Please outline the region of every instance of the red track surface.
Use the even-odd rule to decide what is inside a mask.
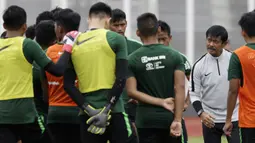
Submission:
[[[195,137],[201,137],[202,135],[202,127],[200,118],[194,117],[185,117],[185,121],[187,129],[188,135],[188,136]]]

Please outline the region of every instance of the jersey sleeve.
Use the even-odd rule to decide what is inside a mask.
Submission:
[[[107,40],[111,48],[112,48],[116,55],[116,59],[127,59],[128,52],[127,49],[127,45],[125,37],[117,33],[110,31],[108,31],[106,37],[107,35]]]
[[[175,62],[176,66],[175,64],[175,70],[180,70],[184,72],[185,72],[185,68],[183,58],[182,59],[181,54],[177,53],[176,54]]]
[[[185,69],[185,75],[188,76],[190,75],[191,71],[191,65],[189,61],[187,60],[186,56],[185,56],[181,54],[183,58]]]
[[[228,80],[230,80],[236,78],[241,79],[242,75],[242,70],[240,61],[238,57],[234,52],[231,56],[228,70]]]
[[[29,40],[28,38],[24,40],[23,45],[23,51],[24,55],[28,62],[32,64],[34,61],[42,68],[44,68],[47,64],[51,62],[51,61],[46,55],[42,48],[34,41],[30,39]]]
[[[134,71],[133,66],[134,63],[131,56],[128,56],[128,75],[127,73],[128,79],[130,77],[134,77],[134,74],[133,69]]]

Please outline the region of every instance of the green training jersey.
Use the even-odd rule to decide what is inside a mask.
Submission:
[[[135,51],[142,46],[142,43],[141,43],[137,41],[132,39],[126,38],[127,43],[128,55],[129,55]],[[127,94],[126,89],[124,89],[122,96],[124,103],[127,109],[128,104],[127,106],[127,103],[129,100],[130,99]]]
[[[2,100],[0,102],[0,124],[20,124],[31,123],[35,121],[37,112],[36,113],[36,108],[34,102],[34,98],[24,98],[20,99]],[[51,61],[45,54],[45,53],[37,43],[30,39],[25,38],[23,42],[23,53],[28,62],[31,64],[35,61],[40,67],[44,68],[47,64],[51,62]],[[32,73],[32,68],[31,70],[31,75]]]
[[[130,55],[128,59],[129,61],[129,77],[135,77],[137,81],[137,89],[142,92],[154,97],[161,98],[175,97],[174,84],[174,74],[175,70],[180,70],[184,72],[184,65],[183,60],[179,52],[173,49],[168,47],[161,44],[153,44],[151,45],[145,45],[140,48]],[[168,128],[173,120],[174,116],[173,113],[161,107],[150,105],[145,103],[139,102],[137,110],[136,120],[136,124],[138,128]]]
[[[89,31],[88,35],[93,34],[97,35],[92,38],[92,39],[88,41],[88,45],[85,44],[84,46],[90,46],[94,49],[98,47],[92,47],[94,46],[103,47],[107,47],[107,48],[101,50],[107,50],[108,52],[113,52],[116,59],[127,59],[127,44],[125,38],[125,37],[117,33],[110,31],[106,31],[106,34],[101,34],[101,32],[105,32],[101,29],[97,29],[95,30]],[[77,69],[75,67],[76,64],[78,66],[79,63],[74,63],[80,61],[77,59],[84,58],[88,58],[86,57],[78,57],[82,51],[78,51],[79,50],[83,50],[79,47],[77,47],[77,57],[73,51],[72,56],[75,56],[74,58],[72,57],[72,61],[77,75],[79,84],[79,88],[85,98],[85,101],[95,108],[101,108],[105,106],[109,99],[109,97],[107,96],[110,89],[102,89],[101,87],[106,85],[101,85],[102,84],[106,84],[106,82],[98,81],[102,83],[94,83],[93,85],[99,85],[101,86],[98,86],[100,90],[95,90],[88,92],[84,92],[81,90],[90,90],[91,89],[96,87],[93,87],[93,86],[87,89],[85,85],[83,89],[81,87],[81,85],[82,79],[79,79],[79,73],[81,74],[84,72],[89,72],[86,76],[90,75],[91,77],[85,77],[87,78],[91,78],[93,75],[93,78],[99,78],[96,76],[101,76],[101,74],[99,75],[95,75],[95,72],[91,73],[88,71],[83,71],[84,69],[80,68],[77,74]],[[122,98],[120,98],[115,105],[112,111],[113,112],[124,112],[124,106]],[[95,62],[94,64],[101,64],[103,65],[97,65],[98,68],[104,68],[114,67],[111,65],[106,65],[105,63],[110,61],[104,61],[104,64],[101,63],[103,62],[94,61],[90,64],[86,64],[86,66],[90,66]],[[89,52],[94,54],[96,55],[89,55],[95,57],[99,57],[104,54],[103,51],[102,51],[95,52]],[[101,42],[100,44],[107,44],[104,46],[105,45],[100,45],[98,44],[101,39]],[[78,42],[83,40],[78,38]],[[111,49],[108,51],[108,46]],[[107,39],[105,40],[102,41],[102,39]],[[79,36],[81,37],[85,35],[83,35]],[[102,71],[97,71],[100,72],[104,72]],[[97,44],[99,45],[95,45],[95,43]],[[98,59],[96,60],[100,60],[102,59]],[[87,39],[86,34],[85,36]],[[91,85],[91,83],[88,84]],[[75,51],[75,46],[74,49]],[[88,49],[83,49],[86,50]],[[104,74],[106,73],[101,73]],[[85,78],[83,79],[86,80]]]

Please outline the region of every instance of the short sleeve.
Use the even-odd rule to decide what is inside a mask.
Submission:
[[[43,68],[52,61],[46,56],[46,55],[42,48],[34,41],[30,39],[25,39],[23,43],[23,51],[24,55],[26,58],[28,62],[32,64],[34,62],[36,62],[39,66],[39,67]]]
[[[116,59],[127,59],[128,52],[127,49],[127,43],[125,37],[117,33],[110,31],[108,31],[107,34],[107,40],[111,48],[112,48],[116,55]]]
[[[240,61],[237,55],[235,54],[237,53],[233,53],[231,56],[228,70],[228,80],[235,79],[233,78],[241,79],[242,75],[242,69]]]

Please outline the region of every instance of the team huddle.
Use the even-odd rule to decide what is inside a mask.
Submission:
[[[247,44],[232,52],[225,48],[229,43],[227,30],[223,26],[214,25],[206,31],[206,47],[208,52],[196,61],[192,67],[184,55],[171,47],[172,36],[170,27],[166,22],[159,20],[153,13],[144,13],[137,17],[137,29],[136,33],[142,42],[125,37],[125,32],[127,25],[125,12],[119,9],[113,9],[102,1],[90,6],[88,18],[88,29],[84,32],[79,32],[81,18],[78,13],[69,8],[63,9],[58,7],[50,11],[45,11],[39,14],[34,25],[27,27],[27,15],[25,9],[14,5],[7,8],[2,17],[5,30],[0,39],[0,130],[0,143],[188,143],[188,137],[183,114],[191,103],[202,122],[204,143],[221,143],[221,137],[225,135],[229,143],[255,143],[255,98],[253,94],[255,82],[255,33],[255,12],[244,13],[239,22],[244,39]]]

